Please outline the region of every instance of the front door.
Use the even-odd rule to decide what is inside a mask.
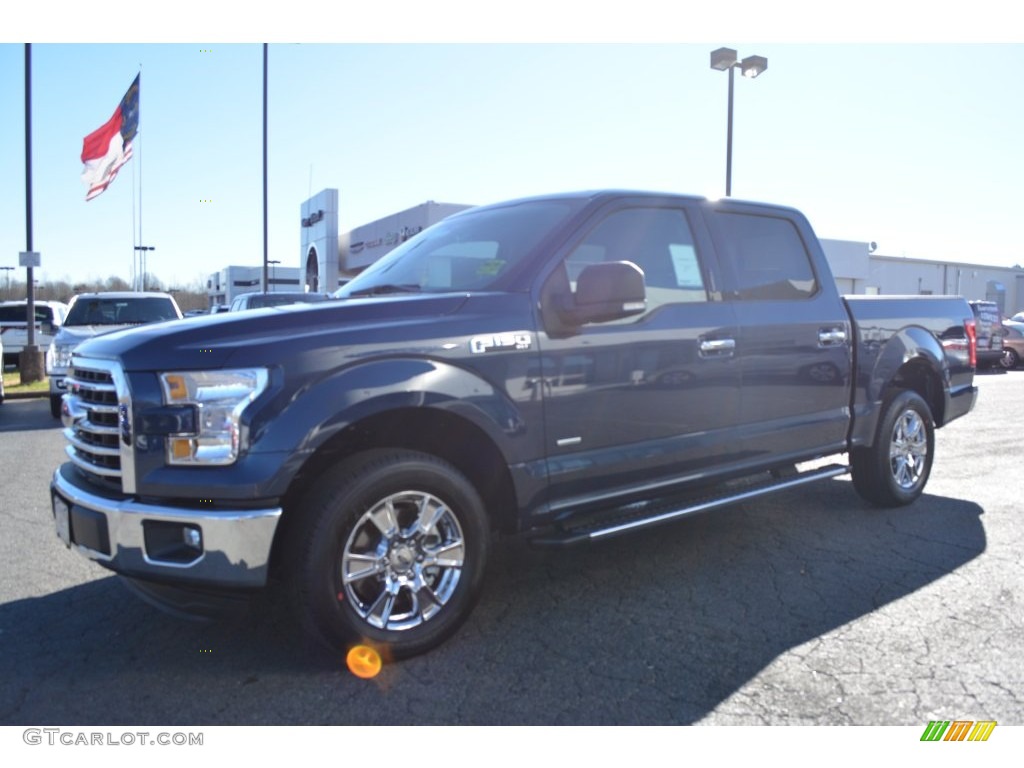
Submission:
[[[709,467],[721,465],[746,449],[732,439],[739,416],[739,374],[735,356],[737,328],[732,304],[721,301],[715,286],[718,278],[701,257],[708,240],[699,215],[684,202],[670,207],[645,204],[622,203],[597,215],[585,235],[572,245],[542,289],[541,360],[535,386],[543,387],[546,449],[553,511],[610,500],[626,490],[653,489],[701,476]],[[643,269],[648,307],[642,315],[569,329],[558,322],[557,306],[574,287],[577,274],[590,263],[628,260]]]

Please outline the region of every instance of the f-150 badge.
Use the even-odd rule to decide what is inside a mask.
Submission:
[[[511,332],[505,333],[475,336],[470,339],[470,352],[476,354],[506,349],[525,350],[530,348],[532,344],[532,336],[530,332]]]

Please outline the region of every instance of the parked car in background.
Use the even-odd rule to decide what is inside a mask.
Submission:
[[[5,363],[16,364],[23,348],[27,343],[27,300],[0,302],[0,333],[4,340],[4,348],[3,359]],[[61,327],[68,309],[68,305],[54,301],[34,301],[35,327],[35,345],[43,350],[50,344],[57,330]]]
[[[1003,339],[1001,315],[997,303],[990,301],[977,300],[968,302],[975,316],[976,324],[977,352],[977,365],[979,369],[990,367],[1000,362],[1003,354]]]
[[[134,326],[182,318],[182,314],[172,295],[156,292],[104,292],[79,294],[72,298],[63,325],[50,344],[46,358],[46,371],[49,378],[50,406],[51,414],[55,419],[60,417],[61,399],[65,389],[65,378],[73,350],[83,341],[98,335]]]
[[[237,296],[230,305],[230,312],[299,303],[315,303],[324,301],[329,298],[326,294],[295,292],[274,292],[270,293],[252,292]]]
[[[1003,350],[1000,364],[1004,369],[1011,370],[1019,366],[1024,358],[1024,322],[1004,321],[1003,326]]]
[[[1024,323],[1024,312],[1018,312],[1010,318],[1011,321],[1017,323]]]
[[[2,375],[3,373],[3,366],[2,362],[3,358],[3,345],[2,336],[0,336],[0,404],[2,404],[5,396],[4,392],[3,379]]]

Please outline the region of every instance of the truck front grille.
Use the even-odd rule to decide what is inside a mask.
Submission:
[[[76,466],[99,484],[124,492],[133,492],[134,478],[128,470],[133,467],[131,437],[131,404],[125,377],[117,363],[75,358],[66,379],[68,413],[64,417],[67,455]]]

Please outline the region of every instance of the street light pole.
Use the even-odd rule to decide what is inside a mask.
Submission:
[[[734,96],[734,73],[735,67],[733,66],[728,69],[728,96],[727,119],[727,148],[725,196],[730,198],[731,194],[732,158],[733,132]]]
[[[266,286],[265,292],[273,292],[272,285],[276,285],[276,265],[281,264],[280,260],[268,260],[266,263],[271,267],[271,271],[270,284]]]
[[[745,77],[755,78],[764,72],[767,68],[767,58],[760,56],[749,56],[741,61],[737,61],[737,52],[729,48],[721,48],[711,52],[710,59],[710,65],[712,69],[728,72],[727,136],[726,161],[726,174],[725,197],[731,196],[734,93],[734,69],[739,68]]]
[[[134,251],[140,251],[140,262],[141,280],[140,291],[146,291],[146,252],[155,250],[155,247],[139,246],[135,246]]]
[[[263,47],[263,172],[263,275],[264,293],[267,293],[268,283],[268,198],[267,175],[268,166],[267,155],[268,133],[267,125],[268,97],[268,44],[264,42]]]

